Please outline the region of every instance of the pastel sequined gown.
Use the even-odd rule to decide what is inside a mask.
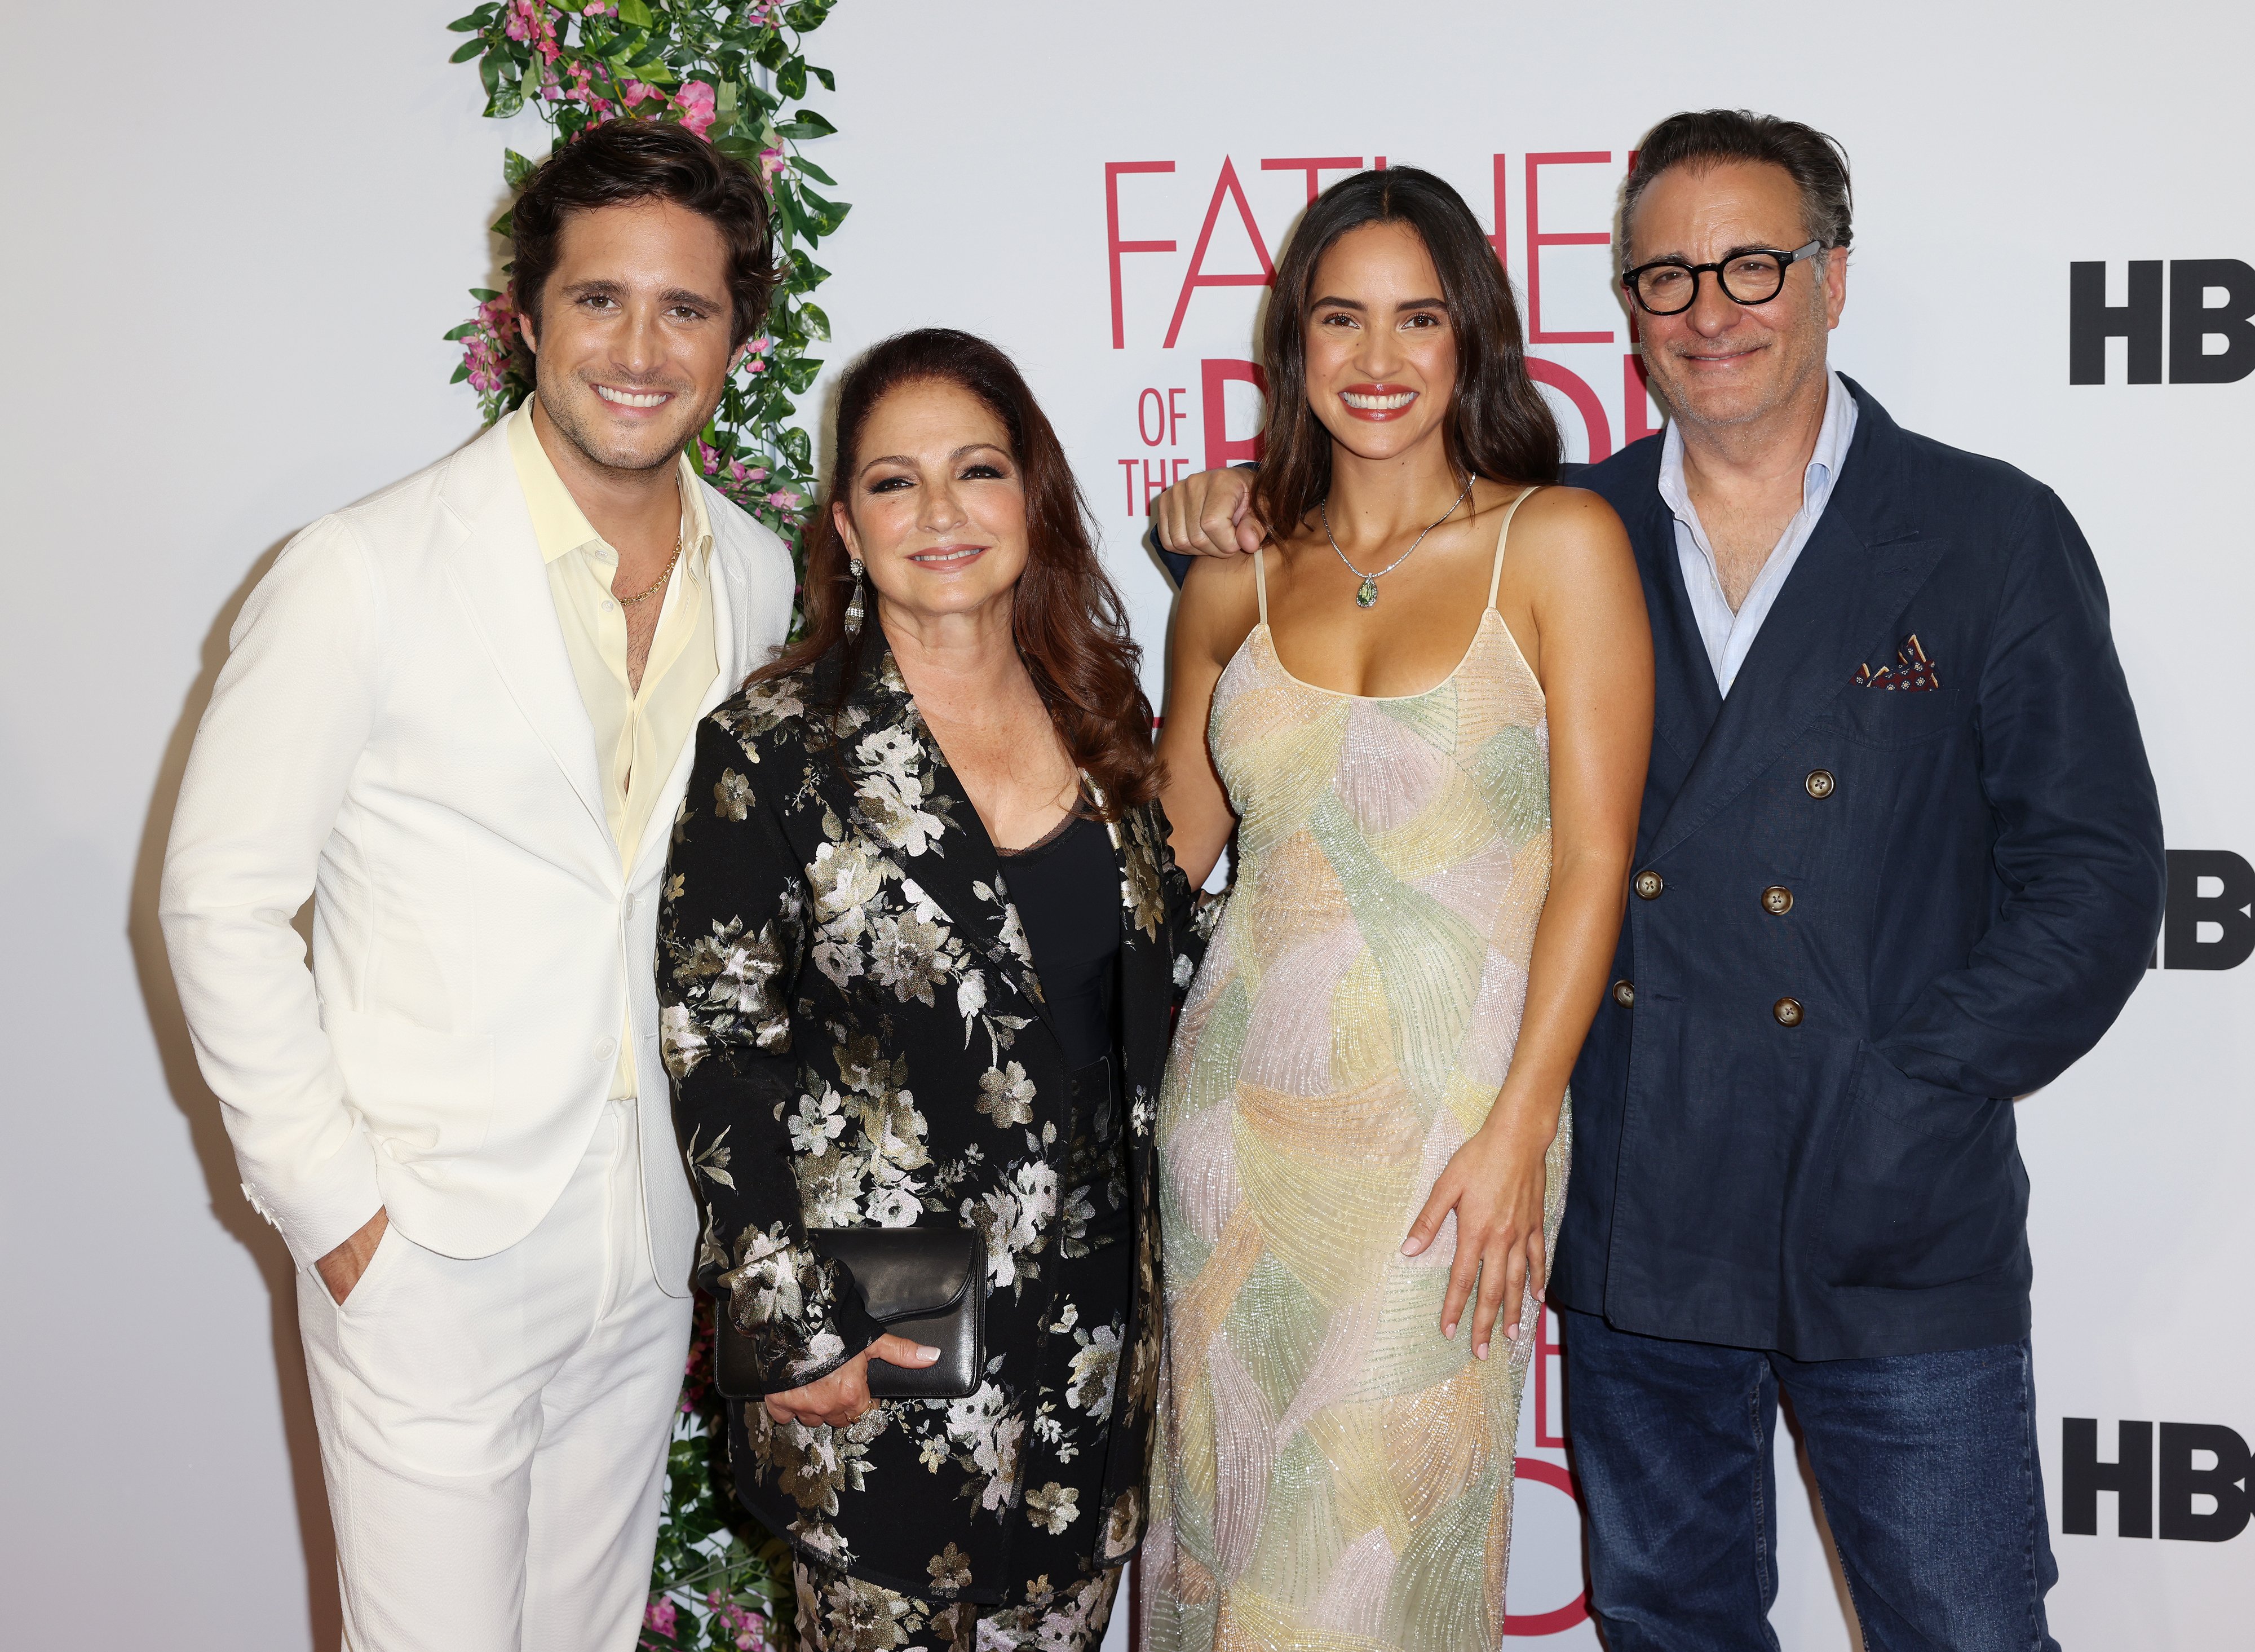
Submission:
[[[1550,862],[1547,732],[1542,693],[1493,603],[1510,518],[1507,512],[1479,628],[1456,671],[1426,693],[1359,698],[1301,683],[1277,659],[1260,568],[1261,620],[1219,679],[1210,723],[1211,749],[1240,820],[1235,888],[1181,1017],[1159,1108],[1167,1332],[1142,1599],[1147,1650],[1397,1648],[1493,1652],[1501,1643],[1518,1411],[1530,1337],[1474,1360],[1466,1322],[1453,1342],[1438,1332],[1455,1222],[1423,1256],[1404,1259],[1399,1246],[1449,1156],[1487,1116],[1514,1051]],[[1570,1125],[1563,1117],[1548,1160],[1545,1240],[1554,1240],[1564,1192]]]

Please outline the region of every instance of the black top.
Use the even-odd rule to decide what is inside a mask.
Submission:
[[[1000,852],[1008,896],[1022,921],[1035,969],[1070,1068],[1081,1068],[1112,1053],[1114,1046],[1116,977],[1120,931],[1118,912],[1120,872],[1102,821],[1074,815],[1031,847]]]

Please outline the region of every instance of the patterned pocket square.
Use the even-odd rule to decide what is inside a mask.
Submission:
[[[1936,664],[1927,656],[1915,633],[1905,638],[1900,647],[1894,665],[1883,665],[1876,671],[1866,663],[1859,666],[1852,680],[1858,686],[1907,692],[1932,691],[1941,687]]]

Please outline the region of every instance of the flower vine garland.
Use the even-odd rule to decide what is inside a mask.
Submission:
[[[803,564],[799,535],[816,490],[810,436],[790,420],[823,363],[806,352],[831,334],[827,318],[810,296],[829,274],[809,256],[849,210],[809,186],[835,182],[797,148],[835,130],[804,102],[810,79],[834,91],[832,72],[807,64],[802,45],[833,8],[826,0],[490,0],[448,26],[467,37],[451,60],[477,60],[492,118],[536,109],[565,144],[591,124],[622,115],[676,121],[755,169],[769,193],[781,274],[766,329],[739,355],[714,416],[692,444],[692,458],[714,488],[786,538]],[[653,1652],[779,1652],[791,1644],[793,1589],[789,1548],[744,1515],[726,1480],[722,1402],[710,1387],[713,1303],[701,1296],[669,1454],[665,1497],[641,1645]],[[453,381],[471,384],[488,425],[520,404],[534,388],[522,369],[516,311],[507,293],[477,288],[477,314],[446,334],[464,348]],[[514,193],[538,163],[509,150],[502,172]],[[508,214],[491,228],[509,234]]]
[[[556,130],[558,147],[591,124],[622,115],[676,121],[755,169],[770,193],[780,279],[765,332],[748,341],[735,363],[713,418],[692,444],[692,457],[713,487],[795,545],[815,489],[810,436],[790,420],[823,363],[806,352],[830,335],[828,319],[810,296],[829,274],[809,256],[842,221],[849,208],[815,192],[835,182],[798,148],[836,130],[804,102],[811,79],[834,91],[832,72],[806,63],[804,39],[827,18],[834,0],[490,0],[448,26],[469,36],[451,60],[475,60],[488,95],[485,115],[503,119],[531,107]],[[446,334],[464,347],[453,382],[469,382],[488,425],[519,404],[533,390],[516,350],[517,319],[509,294],[476,287],[477,315]],[[504,179],[515,192],[538,163],[510,150],[504,154]],[[507,214],[491,227],[497,235],[510,232]]]

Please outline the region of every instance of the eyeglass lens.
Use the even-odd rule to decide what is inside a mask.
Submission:
[[[1739,304],[1753,305],[1768,302],[1781,290],[1788,265],[1785,259],[1769,253],[1748,253],[1728,260],[1717,273],[1726,294]],[[1637,276],[1636,291],[1640,303],[1653,313],[1673,314],[1689,308],[1695,300],[1698,274],[1687,266],[1663,264],[1646,270]]]

